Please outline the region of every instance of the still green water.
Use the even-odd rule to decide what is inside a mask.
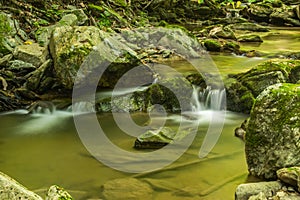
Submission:
[[[155,190],[155,199],[233,199],[234,192],[237,185],[244,182],[247,177],[247,173],[243,150],[244,146],[243,142],[233,136],[234,129],[247,117],[236,113],[228,113],[222,134],[217,144],[211,153],[204,159],[198,159],[199,148],[207,130],[208,121],[199,126],[198,134],[191,146],[182,157],[166,168],[153,173],[141,175],[123,173],[105,166],[91,156],[85,149],[78,136],[70,113],[58,111],[52,115],[35,115],[13,114],[0,116],[1,131],[0,150],[0,169],[34,191],[43,196],[47,187],[53,184],[64,186],[76,199],[96,198],[100,196],[100,186],[109,180],[117,178],[137,176],[138,178],[151,184]],[[136,152],[133,148],[134,138],[124,134],[120,131],[109,114],[98,115],[99,122],[112,141],[121,148],[131,151]],[[144,113],[136,113],[131,116],[137,123],[141,124],[147,120],[148,116]],[[175,120],[180,116],[171,116],[167,126],[177,126],[179,122]]]
[[[7,114],[0,115],[0,170],[19,181],[27,187],[44,197],[46,189],[53,184],[57,184],[65,188],[77,200],[101,198],[101,185],[110,180],[118,178],[135,177],[150,184],[154,190],[154,200],[172,199],[189,200],[195,199],[208,200],[227,200],[234,199],[234,191],[238,185],[248,180],[247,168],[244,153],[244,143],[234,136],[234,130],[247,116],[238,113],[226,112],[226,118],[222,134],[213,150],[203,159],[198,158],[198,152],[210,122],[206,120],[205,113],[201,117],[202,122],[198,129],[198,133],[193,143],[183,156],[169,166],[152,173],[140,174],[130,174],[117,171],[106,166],[92,157],[82,144],[76,131],[71,113],[64,111],[57,111],[51,115],[27,115],[20,111]],[[223,77],[227,74],[247,71],[253,66],[265,60],[261,58],[249,58],[230,55],[210,55]],[[98,120],[111,140],[122,149],[139,153],[133,148],[134,138],[122,133],[115,123],[110,114],[99,114]],[[275,43],[271,35],[263,44],[262,48],[275,48],[278,43],[289,46],[284,48],[292,49],[296,48],[294,41],[299,39],[292,37],[291,43],[286,43],[285,37],[279,35]],[[182,61],[166,63],[181,73],[189,73],[196,71],[189,63]],[[131,116],[138,124],[142,124],[149,119],[146,113],[136,113]],[[166,124],[171,127],[178,126],[178,115],[170,115]]]

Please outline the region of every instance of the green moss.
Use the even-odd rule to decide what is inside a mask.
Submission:
[[[212,51],[219,52],[221,50],[221,46],[222,47],[220,42],[216,40],[209,39],[204,41],[204,45],[207,49],[208,51]]]

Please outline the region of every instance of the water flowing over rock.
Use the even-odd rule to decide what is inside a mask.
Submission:
[[[135,200],[139,200],[143,199],[144,200],[152,200],[153,198],[153,191],[151,187],[146,183],[134,178],[125,178],[123,179],[117,179],[106,182],[102,187],[103,192],[102,193],[106,200],[122,200],[126,199]]]
[[[0,199],[3,200],[42,200],[42,198],[36,194],[30,191],[23,186],[19,183],[10,177],[0,172]]]
[[[296,166],[300,164],[300,160],[299,156],[300,150],[300,145],[299,141],[300,133],[300,84],[286,84],[277,84],[269,87],[258,96],[252,109],[246,132],[245,145],[246,156],[248,167],[250,174],[267,179],[276,179],[276,171],[281,168],[292,166]]]

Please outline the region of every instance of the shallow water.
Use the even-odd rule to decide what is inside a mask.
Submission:
[[[56,111],[53,115],[36,115],[12,114],[0,116],[1,135],[0,150],[0,170],[11,176],[43,196],[46,188],[53,184],[64,186],[76,199],[96,198],[100,196],[100,186],[110,179],[135,176],[151,184],[155,190],[155,199],[232,199],[236,186],[246,180],[247,173],[243,150],[244,146],[243,142],[233,136],[233,130],[247,117],[240,114],[228,112],[222,134],[217,144],[209,155],[205,158],[200,159],[198,155],[201,144],[207,130],[207,114],[215,116],[214,110],[198,116],[201,121],[197,135],[192,145],[180,159],[165,168],[152,173],[138,174],[129,174],[120,172],[105,166],[91,156],[83,146],[75,130],[71,114],[67,112]],[[134,138],[122,133],[114,123],[111,114],[97,115],[100,124],[113,142],[120,147],[128,151],[137,152],[133,147]],[[136,113],[131,116],[138,124],[142,124],[149,119],[145,113]],[[168,126],[173,127],[178,126],[180,115],[170,115],[167,121]]]
[[[298,51],[300,50],[299,45],[300,47],[300,28],[286,28],[282,27],[283,28],[273,28],[269,31],[271,32],[261,33],[254,33],[261,36],[263,40],[263,43],[241,43],[241,49],[246,50],[252,50],[254,49],[261,52],[268,53],[288,52],[293,51]]]

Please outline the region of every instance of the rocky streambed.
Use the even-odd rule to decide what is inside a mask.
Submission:
[[[64,117],[71,103],[72,89],[77,89],[79,96],[73,94],[73,103],[79,103],[83,100],[91,100],[89,92],[103,91],[117,87],[122,90],[138,86],[144,89],[112,97],[102,97],[92,100],[92,106],[85,106],[85,113],[97,112],[101,120],[111,119],[110,113],[130,113],[134,115],[148,111],[160,104],[167,113],[167,125],[175,129],[178,124],[178,113],[191,112],[195,107],[190,103],[195,87],[198,87],[202,97],[209,99],[211,90],[227,93],[227,104],[219,100],[219,108],[250,115],[239,130],[239,137],[245,141],[245,155],[249,173],[264,180],[281,180],[281,182],[268,182],[238,185],[235,199],[299,199],[299,126],[300,65],[297,47],[292,51],[265,53],[243,44],[251,42],[258,45],[272,37],[273,33],[267,34],[271,28],[262,25],[270,24],[299,26],[299,5],[290,5],[257,3],[246,7],[238,13],[262,23],[259,25],[243,18],[230,16],[230,20],[218,18],[197,23],[198,29],[193,29],[195,37],[190,37],[191,32],[182,27],[172,26],[162,21],[159,27],[147,26],[134,29],[119,28],[114,31],[104,31],[95,26],[87,25],[89,18],[82,9],[72,8],[64,11],[59,21],[49,26],[40,27],[31,38],[20,26],[19,22],[6,13],[0,13],[6,35],[1,39],[0,80],[0,111],[10,111],[18,109],[27,109],[31,113],[46,111],[47,118],[27,119],[28,115],[15,117],[28,123],[28,130],[21,126],[19,131],[6,127],[2,129],[14,132],[12,136],[5,134],[4,144],[12,138],[19,140],[37,140],[31,134],[45,133],[53,128],[64,136],[68,130],[54,126],[63,126],[58,120],[70,122],[70,117]],[[243,161],[243,143],[232,136],[235,124],[226,117],[224,134],[220,139],[228,144],[218,146],[207,159],[216,161],[209,164],[204,160],[192,160],[189,155],[197,155],[198,146],[193,146],[178,163],[152,174],[145,173],[129,178],[124,174],[112,173],[110,169],[100,166],[111,176],[104,176],[101,192],[92,195],[76,190],[74,194],[84,198],[102,197],[106,199],[121,199],[125,196],[129,198],[162,199],[167,198],[180,199],[185,198],[189,199],[218,198],[223,195],[221,188],[226,188],[228,183],[240,184],[246,179],[246,170],[233,167],[228,159],[234,159],[236,164]],[[250,69],[238,69],[239,73],[228,73],[220,75],[213,67],[212,60],[202,63],[203,68],[200,74],[194,70],[177,73],[153,63],[167,63],[185,60],[192,61],[211,58],[207,51],[251,57],[277,58],[260,63]],[[111,134],[111,139],[120,138],[115,141],[129,151],[139,152],[131,148],[135,140],[136,148],[158,149],[184,138],[188,133],[174,134],[174,130],[166,128],[161,131],[148,130],[137,139]],[[15,199],[19,198],[42,199],[5,175],[1,173],[0,189],[3,199]],[[200,111],[200,115],[185,115],[183,119],[189,123],[198,121],[205,124],[196,131],[201,133],[206,132],[208,115],[217,120],[218,111],[209,113]],[[43,192],[47,191],[46,199],[73,198],[59,186],[52,186],[49,190],[43,188]],[[217,170],[216,166],[222,166],[227,175],[221,177],[223,181],[213,178]],[[145,127],[154,128],[146,116],[136,118]],[[236,122],[241,123],[247,116],[230,113]],[[77,154],[83,155],[95,165],[100,165],[81,149]],[[110,133],[119,132],[111,127],[116,127],[110,121],[106,127]],[[192,177],[201,170],[205,171],[191,180],[183,179],[186,175]],[[14,136],[18,133],[31,133],[28,138]],[[230,148],[230,140],[234,140],[237,150]],[[61,154],[60,159],[65,159],[69,156],[55,151],[56,156]],[[183,180],[194,184],[171,184]],[[204,141],[203,135],[196,140],[199,145]],[[64,184],[63,178],[57,177],[59,183]],[[77,184],[84,184],[79,181],[82,177],[78,175]],[[89,176],[86,181],[97,181]],[[212,100],[205,109],[211,109]],[[63,118],[56,116],[61,110]],[[118,15],[103,7],[114,16]],[[46,138],[51,139],[51,135],[44,134]],[[135,67],[139,67],[140,71],[133,71]],[[13,124],[11,119],[2,118]],[[67,187],[79,188],[70,184]],[[98,187],[97,183],[88,186]],[[228,184],[231,191],[234,185]],[[62,163],[56,167],[64,168]],[[79,141],[73,134],[72,139]],[[256,34],[247,34],[249,30]],[[102,171],[95,176],[103,175]],[[271,6],[276,8],[273,13]],[[30,148],[32,152],[39,151]],[[111,178],[125,178],[113,180]],[[208,179],[205,174],[210,174]]]

